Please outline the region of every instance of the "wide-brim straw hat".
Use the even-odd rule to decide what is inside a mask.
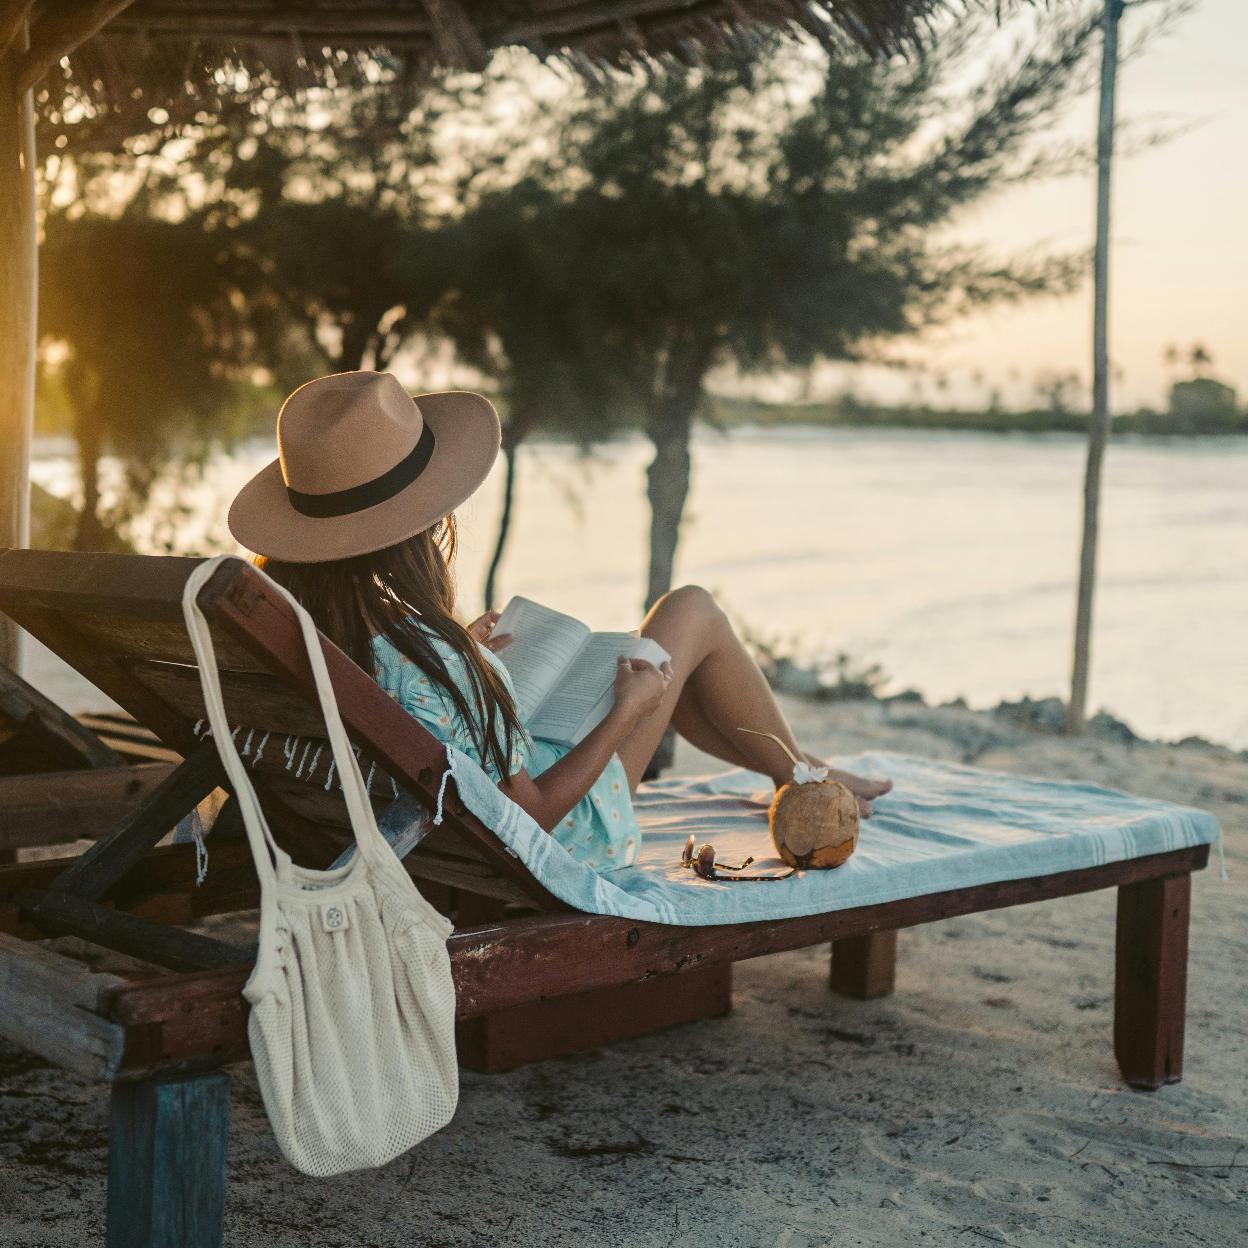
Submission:
[[[324,376],[304,384],[287,398],[276,421],[279,458],[253,477],[235,497],[228,516],[229,531],[247,549],[278,560],[300,563],[322,562],[366,554],[397,544],[432,526],[471,496],[487,476],[500,448],[500,421],[491,403],[480,394],[458,391],[410,395],[392,374],[358,371]]]

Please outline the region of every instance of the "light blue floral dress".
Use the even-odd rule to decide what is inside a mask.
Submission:
[[[634,864],[639,850],[640,834],[631,802],[625,769],[615,754],[586,795],[551,833],[574,858],[602,872]],[[378,635],[372,642],[376,679],[380,686],[439,740],[452,745],[481,766],[497,783],[501,778],[491,761],[482,758],[468,725],[442,690],[387,639]],[[527,736],[514,742],[509,774],[526,769],[531,776],[538,776],[567,754],[571,747]],[[463,658],[437,636],[428,634],[431,642],[446,665],[448,672],[472,706],[472,688]],[[514,699],[515,691],[505,665],[486,647],[481,651],[500,675]]]

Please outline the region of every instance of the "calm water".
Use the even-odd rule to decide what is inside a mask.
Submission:
[[[693,486],[677,577],[713,588],[740,624],[807,654],[849,652],[856,661],[881,663],[893,689],[914,686],[936,700],[963,695],[973,704],[1063,692],[1068,679],[1083,453],[1076,438],[844,430],[698,436]],[[1107,462],[1091,705],[1108,707],[1146,735],[1172,738],[1194,733],[1248,747],[1248,439],[1192,442],[1124,442],[1113,445]],[[587,461],[563,446],[543,445],[524,450],[513,539],[502,575],[502,597],[520,591],[603,627],[633,626],[644,581],[647,518],[643,494],[647,446],[640,440],[610,446]],[[221,522],[225,501],[270,452],[257,444],[213,465],[206,484],[187,497],[194,515],[177,527],[182,548],[203,551],[231,548]],[[461,590],[465,607],[475,610],[495,525],[501,481],[498,473],[462,512]],[[72,471],[65,459],[50,454],[36,461],[35,479],[60,493],[72,492]],[[44,684],[54,680],[41,659],[33,665]]]

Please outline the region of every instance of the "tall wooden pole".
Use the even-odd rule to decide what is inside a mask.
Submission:
[[[1102,466],[1111,423],[1109,396],[1108,301],[1111,172],[1114,140],[1119,21],[1124,7],[1123,0],[1106,0],[1102,19],[1103,49],[1101,66],[1097,148],[1097,194],[1094,269],[1093,390],[1084,489],[1084,508],[1071,689],[1067,719],[1068,732],[1081,733],[1085,724],[1097,551]]]
[[[18,87],[19,63],[29,44],[28,24],[24,21],[0,62],[0,549],[27,545],[29,538],[29,456],[33,424],[37,301],[37,254],[34,125],[32,91]],[[16,668],[20,633],[8,619],[0,615],[0,662]]]

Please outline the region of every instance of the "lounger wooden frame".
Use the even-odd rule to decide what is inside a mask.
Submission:
[[[0,664],[0,863],[16,861],[17,850],[95,837],[105,831],[169,773],[169,752],[140,743],[138,733],[118,732],[117,725],[100,716],[85,723],[71,715],[9,669]],[[100,734],[102,730],[112,737],[112,743]]]
[[[198,681],[181,617],[181,592],[193,560],[8,552],[0,556],[0,606],[186,757],[184,762],[82,857],[0,868],[0,1033],[78,1074],[114,1084],[107,1237],[110,1247],[220,1243],[228,1101],[217,1067],[246,1055],[246,1006],[239,992],[250,971],[252,952],[186,929],[207,915],[254,908],[258,890],[246,842],[214,831],[208,879],[195,889],[192,847],[151,848],[166,830],[224,779],[212,743],[200,740]],[[832,943],[831,987],[854,996],[891,992],[896,930],[933,920],[1111,887],[1118,889],[1114,1048],[1123,1077],[1131,1086],[1155,1089],[1182,1076],[1190,875],[1207,862],[1208,846],[797,919],[713,927],[671,927],[571,912],[537,883],[487,828],[464,809],[448,786],[445,820],[405,862],[425,886],[525,902],[535,913],[458,928],[449,941],[461,1019],[471,1019],[641,984],[712,979],[736,961],[815,944]],[[310,674],[294,615],[251,568],[240,562],[221,567],[200,595],[215,632],[230,718],[248,731],[315,736],[318,727]],[[446,764],[442,747],[335,647],[322,643],[347,732],[372,765],[384,770],[383,794],[404,792],[430,811]],[[336,852],[337,798],[314,767],[292,778],[274,751],[252,770],[277,830],[311,866]],[[70,934],[146,963],[140,976],[102,974],[36,941],[51,934]],[[208,1135],[214,1143],[186,1165],[187,1141]]]

